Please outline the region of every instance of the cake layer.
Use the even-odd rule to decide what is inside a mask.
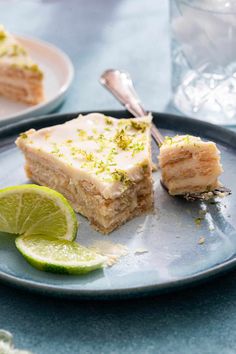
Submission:
[[[173,180],[177,180],[185,178],[201,176],[206,176],[215,175],[219,173],[219,165],[215,162],[217,162],[216,159],[212,159],[202,162],[202,160],[199,164],[199,160],[195,159],[193,157],[185,160],[177,161],[174,163],[166,164],[164,168],[163,169],[163,176],[165,180],[169,181],[173,179]]]
[[[14,100],[18,100],[30,104],[37,104],[43,100],[43,73],[31,58],[27,52],[19,42],[0,25],[0,83],[1,87],[0,94]]]
[[[24,102],[30,104],[36,104],[41,102],[43,98],[43,95],[42,86],[37,84],[39,83],[31,81],[29,82],[26,81],[21,84],[13,81],[13,79],[9,80],[8,79],[4,80],[4,79],[5,78],[0,76],[0,95],[2,95],[10,99],[14,99],[15,101],[19,101]]]
[[[105,199],[92,185],[88,185],[88,182],[81,180],[72,180],[65,172],[60,169],[56,170],[46,163],[42,164],[36,162],[32,159],[27,159],[26,172],[28,177],[39,184],[47,186],[60,192],[69,200],[74,210],[87,217],[95,228],[104,233],[108,233],[128,220],[144,212],[151,210],[153,205],[152,184],[150,177],[144,177],[141,181],[125,191],[122,196],[115,199]]]
[[[108,233],[133,217],[151,209],[153,205],[153,193],[152,188],[150,142],[150,116],[131,120],[119,120],[99,114],[90,114],[73,120],[61,125],[36,131],[32,130],[22,134],[16,143],[24,152],[26,160],[26,170],[28,177],[40,184],[48,186],[61,192],[71,203],[74,209],[88,218],[93,226],[103,233]]]
[[[169,193],[175,195],[179,194],[192,193],[211,191],[218,187],[218,177],[222,171],[222,167],[220,163],[220,154],[214,142],[203,142],[199,137],[185,136],[177,136],[173,138],[167,137],[160,149],[160,153],[159,160],[162,171],[162,181],[169,191]]]

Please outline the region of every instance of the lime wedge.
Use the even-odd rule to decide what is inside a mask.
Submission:
[[[54,237],[35,235],[23,235],[16,238],[16,247],[29,263],[36,268],[43,271],[64,274],[84,274],[96,269],[102,268],[105,264],[106,258],[78,244],[78,243],[65,240],[61,240]]]
[[[40,186],[27,184],[25,185],[10,187],[0,190],[0,231],[20,235],[24,234],[25,235],[48,235],[62,239],[71,240],[75,240],[78,226],[76,216],[72,208],[66,199],[59,193],[49,188]]]

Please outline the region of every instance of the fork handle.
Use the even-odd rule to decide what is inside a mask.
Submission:
[[[128,73],[113,69],[110,69],[105,71],[102,75],[100,79],[100,83],[108,89],[125,107],[130,113],[136,117],[144,116],[148,114],[146,110],[144,109],[134,88],[132,80]],[[154,124],[152,124],[151,129],[152,135],[157,145],[161,145],[164,139],[160,132]]]

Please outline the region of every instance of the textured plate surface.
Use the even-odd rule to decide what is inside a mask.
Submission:
[[[119,263],[102,271],[97,271],[85,276],[66,276],[49,274],[38,271],[29,265],[15,249],[13,237],[8,235],[0,234],[0,278],[10,283],[30,289],[61,296],[67,296],[93,298],[116,298],[124,296],[136,296],[144,294],[163,291],[193,283],[205,278],[211,277],[233,267],[236,263],[236,188],[235,184],[236,166],[236,134],[225,129],[191,119],[163,114],[154,114],[154,123],[158,124],[164,134],[171,135],[185,133],[194,134],[216,142],[222,153],[222,161],[225,171],[221,179],[224,184],[232,189],[232,195],[215,203],[203,202],[187,202],[179,198],[170,197],[159,183],[159,172],[154,172],[155,210],[152,214],[139,217],[132,220],[105,238],[110,241],[127,245],[130,254],[120,259]],[[0,128],[0,187],[22,184],[28,182],[24,172],[24,160],[22,154],[14,145],[15,136],[19,133],[33,127],[37,129],[46,126],[61,123],[76,116],[75,113],[65,115],[55,115],[27,120]],[[103,236],[91,228],[85,218],[78,216],[81,224],[77,240],[84,245],[89,245],[96,240],[105,240]],[[104,114],[119,117],[129,117],[125,111],[108,112]],[[134,252],[140,248],[148,250],[140,255]],[[158,155],[158,150],[153,143],[153,152],[154,156]],[[198,243],[201,236],[206,240],[202,245]],[[198,217],[202,219],[199,226],[195,222]]]
[[[44,75],[45,102],[32,106],[17,102],[12,101],[3,97],[0,97],[0,126],[7,122],[19,121],[20,119],[48,113],[55,109],[63,100],[71,84],[74,74],[73,66],[68,56],[59,49],[51,44],[40,40],[23,37],[17,37],[19,40],[27,50],[35,62],[42,68]]]

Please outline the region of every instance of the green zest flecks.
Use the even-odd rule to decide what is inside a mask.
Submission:
[[[20,136],[20,138],[25,139],[29,138],[27,137],[29,136],[25,133],[21,133]]]
[[[147,158],[143,164],[144,155],[137,155],[145,150],[146,142],[147,144],[148,135],[146,130],[150,123],[144,121],[123,119],[118,121],[109,117],[103,116],[102,124],[75,125],[71,134],[69,129],[68,134],[63,132],[59,134],[58,139],[53,129],[46,129],[41,135],[47,147],[46,151],[52,154],[56,158],[63,159],[66,165],[74,167],[96,175],[102,180],[110,183],[119,182],[126,186],[130,185],[131,181],[128,175],[125,171],[126,167],[130,169],[134,169],[137,176],[146,174],[148,166]],[[27,134],[32,134],[27,132],[21,135],[22,140],[27,138]]]
[[[0,30],[0,41],[1,41],[5,40],[7,36],[6,37],[6,33],[2,30]]]
[[[37,74],[37,76],[41,79],[43,78],[43,74],[38,65],[33,62],[27,52],[22,46],[21,44],[16,41],[14,37],[4,30],[4,27],[0,25],[0,59],[4,61],[7,60],[7,63],[13,68],[17,68],[27,70],[33,73]]]
[[[132,141],[130,137],[126,134],[124,129],[120,129],[122,130],[118,130],[114,138],[115,143],[116,141],[117,146],[123,150],[126,150],[131,142]]]
[[[114,181],[118,181],[123,183],[124,185],[128,186],[133,183],[132,182],[128,176],[128,175],[125,171],[120,169],[117,169],[111,174]]]
[[[140,130],[143,134],[148,126],[148,123],[144,122],[136,121],[132,120],[131,123],[132,128],[137,129],[135,130]]]
[[[106,116],[104,116],[105,122],[107,125],[113,125],[113,123],[112,119]]]

